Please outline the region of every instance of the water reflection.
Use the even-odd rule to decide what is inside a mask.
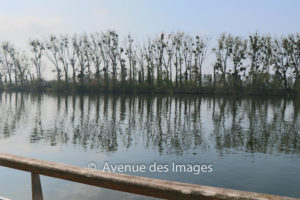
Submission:
[[[28,142],[33,143],[41,142],[52,146],[69,144],[82,148],[87,151],[91,149],[106,152],[114,152],[121,148],[129,149],[138,146],[151,149],[162,154],[181,154],[186,151],[198,149],[202,151],[217,150],[221,156],[229,152],[239,151],[253,153],[257,152],[269,154],[281,153],[290,154],[300,154],[300,125],[299,114],[300,104],[296,99],[262,98],[233,98],[185,96],[119,96],[111,95],[89,96],[70,96],[39,94],[11,93],[1,93],[0,98],[0,139],[5,139],[20,134],[27,134]]]

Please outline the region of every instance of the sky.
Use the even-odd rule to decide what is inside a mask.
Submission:
[[[273,35],[277,37],[291,33],[300,32],[300,0],[186,0],[47,0],[0,0],[0,42],[4,41],[8,41],[14,44],[20,51],[29,49],[29,39],[46,39],[49,35],[54,34],[60,35],[65,34],[101,32],[109,30],[116,30],[120,35],[120,39],[125,38],[128,33],[132,34],[139,43],[162,32],[170,33],[171,32],[182,31],[192,34],[208,35],[214,43],[216,37],[223,32],[227,32],[236,35],[244,36],[257,31],[261,33]],[[204,65],[213,65],[214,59],[211,54]],[[50,70],[47,74],[51,74]]]
[[[268,33],[278,36],[289,33],[300,32],[300,0],[211,0],[207,1],[195,0],[50,0],[0,0],[0,41],[10,41],[19,46],[27,45],[29,38],[44,38],[52,34],[69,34],[87,32],[100,32],[109,29],[113,29],[119,32],[124,38],[129,32],[138,38],[143,38],[164,32],[169,32],[184,31],[193,34],[207,34],[211,36],[216,36],[223,32],[227,32],[238,35],[247,35],[256,31],[263,33]]]

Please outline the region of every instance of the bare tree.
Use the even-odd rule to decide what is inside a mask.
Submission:
[[[100,79],[100,75],[101,69],[100,70],[101,64],[101,48],[100,50],[101,44],[101,35],[98,33],[94,33],[96,34],[91,34],[91,40],[90,51],[92,62],[94,63],[95,69],[95,76],[98,83],[99,83]]]
[[[184,78],[186,85],[188,80],[189,78],[191,81],[192,75],[192,64],[193,54],[192,47],[193,43],[192,38],[190,35],[185,35],[183,39],[183,48],[182,46],[183,58],[185,67]]]
[[[107,34],[107,39],[108,37],[107,43],[108,49],[108,53],[110,60],[110,62],[112,66],[112,79],[113,83],[112,87],[113,86],[114,88],[117,80],[117,67],[118,49],[118,35],[117,33],[113,31],[109,31]]]
[[[58,49],[58,54],[59,60],[62,64],[64,72],[65,82],[68,82],[69,74],[68,76],[69,71],[69,67],[68,58],[67,53],[68,55],[68,47],[69,43],[68,38],[67,36],[61,36],[59,40]]]
[[[72,69],[72,78],[73,86],[75,85],[76,81],[76,70],[77,56],[76,52],[77,46],[77,35],[74,35],[72,38],[65,41],[66,47],[66,53],[68,61]]]
[[[174,54],[174,45],[172,40],[172,36],[170,33],[168,36],[168,41],[166,43],[166,56],[163,57],[163,64],[165,68],[166,72],[166,78],[167,84],[172,85],[172,62]]]
[[[261,58],[263,54],[262,51],[263,42],[262,41],[262,36],[260,36],[257,32],[249,36],[249,42],[248,55],[250,59],[251,64],[250,65],[250,69],[249,73],[251,85],[255,87],[256,87],[257,83],[257,75],[261,64],[262,58]]]
[[[174,35],[173,42],[175,46],[175,59],[174,63],[175,67],[175,83],[177,88],[178,86],[178,75],[179,77],[179,82],[181,87],[182,83],[182,62],[183,60],[182,55],[182,51],[183,39],[184,33],[180,32],[179,32]],[[179,76],[178,74],[179,72]]]
[[[196,35],[195,37],[193,53],[194,53],[194,64],[195,80],[198,79],[200,87],[202,86],[202,70],[203,64],[207,57],[208,51],[208,45],[209,39],[207,38],[201,38],[200,36]]]
[[[80,85],[83,86],[86,69],[88,65],[88,61],[86,57],[87,55],[88,48],[86,40],[87,40],[86,35],[81,35],[78,40],[74,41],[73,45],[75,49],[76,54],[79,66],[79,72],[78,76],[80,81]]]
[[[287,74],[288,70],[290,67],[290,62],[288,54],[288,40],[287,38],[284,38],[280,39],[275,39],[274,44],[273,55],[274,61],[273,59],[275,71],[275,75],[279,80],[283,81],[284,88],[287,89],[288,85],[287,84]]]
[[[298,91],[300,87],[300,34],[298,33],[296,34],[292,34],[288,35],[287,40],[287,41],[285,44],[287,50],[289,62],[290,67],[292,68],[295,79],[294,86]]]
[[[134,60],[133,43],[133,39],[131,35],[128,35],[127,42],[127,47],[125,51],[126,51],[125,54],[126,54],[128,58],[129,68],[129,81],[131,85],[134,81],[135,83],[135,78],[134,74],[135,74],[134,64],[135,60]]]
[[[49,59],[54,66],[55,68],[54,70],[57,74],[57,78],[58,84],[60,84],[61,76],[61,70],[59,64],[59,42],[55,35],[51,35],[48,42],[47,40],[45,43],[47,52],[45,50],[47,58]]]
[[[10,55],[9,51],[10,53],[12,46],[11,48],[11,44],[8,42],[3,42],[1,46],[2,54],[3,57],[2,64],[4,67],[4,69],[6,73],[7,74],[9,79],[9,83],[12,83],[12,79],[13,67],[14,66],[13,61],[10,56]]]
[[[45,49],[43,44],[40,40],[36,39],[37,40],[31,40],[30,42],[31,50],[33,54],[33,58],[32,56],[31,60],[36,70],[36,74],[39,84],[41,84],[42,76],[41,70],[42,64],[41,66],[42,60],[42,56],[44,52]]]
[[[230,34],[228,34],[222,33],[218,40],[218,43],[216,47],[214,48],[213,49],[214,54],[215,53],[217,61],[215,62],[217,63],[216,67],[218,67],[215,69],[221,73],[221,83],[223,87],[227,85],[226,79],[227,67],[228,59],[232,53],[233,43],[233,36]]]
[[[144,64],[145,59],[145,55],[143,54],[143,50],[141,49],[140,48],[138,52],[136,52],[135,56],[140,68],[139,72],[139,76],[138,77],[139,83],[144,83],[145,79],[145,62]]]
[[[247,48],[247,40],[245,40],[238,36],[236,36],[233,41],[232,54],[230,54],[230,58],[232,59],[233,67],[233,74],[232,72],[233,80],[233,85],[235,89],[239,88],[237,87],[242,85],[240,84],[242,83],[238,84],[241,80],[241,76],[240,74],[241,72],[245,72],[246,68],[247,67],[243,66],[243,62],[246,58]]]
[[[118,58],[120,65],[121,69],[120,73],[121,79],[121,85],[123,86],[125,84],[127,75],[126,62],[126,61],[123,57],[124,50],[121,46],[118,53]]]
[[[103,63],[103,68],[105,83],[106,88],[108,88],[109,84],[109,64],[110,66],[109,57],[109,53],[108,55],[109,50],[107,45],[108,41],[107,35],[103,33],[102,32],[101,42],[98,43],[98,44],[100,48],[101,55]]]

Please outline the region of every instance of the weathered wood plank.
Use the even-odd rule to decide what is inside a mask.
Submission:
[[[42,188],[41,185],[39,174],[33,173],[31,173],[32,190],[32,200],[43,200]]]
[[[296,198],[283,197],[279,196],[234,190],[212,187],[191,184],[148,178],[115,173],[103,172],[98,170],[94,171],[90,171],[86,168],[79,167],[63,164],[16,156],[5,154],[0,154],[0,166],[3,166],[16,169],[30,172],[43,175],[81,183],[105,188],[142,195],[167,199],[240,199],[263,200],[295,200]]]
[[[3,197],[0,196],[0,200],[10,200],[10,199]]]

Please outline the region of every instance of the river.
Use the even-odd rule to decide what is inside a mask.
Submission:
[[[116,95],[68,95],[13,93],[0,93],[0,152],[86,167],[93,162],[98,170],[103,170],[106,162],[108,167],[122,165],[145,166],[145,171],[122,171],[126,173],[141,176],[212,186],[294,197],[300,197],[300,100],[275,97],[235,97],[231,96],[221,97],[184,95],[180,96]],[[128,194],[47,177],[41,176],[44,199],[152,199],[140,196]],[[0,167],[0,196],[5,196],[12,199],[31,199],[30,173]],[[174,165],[180,165],[191,168],[173,171]],[[150,166],[156,169],[157,165],[164,165],[164,170],[150,170]],[[199,166],[210,166],[211,170],[199,170]]]

